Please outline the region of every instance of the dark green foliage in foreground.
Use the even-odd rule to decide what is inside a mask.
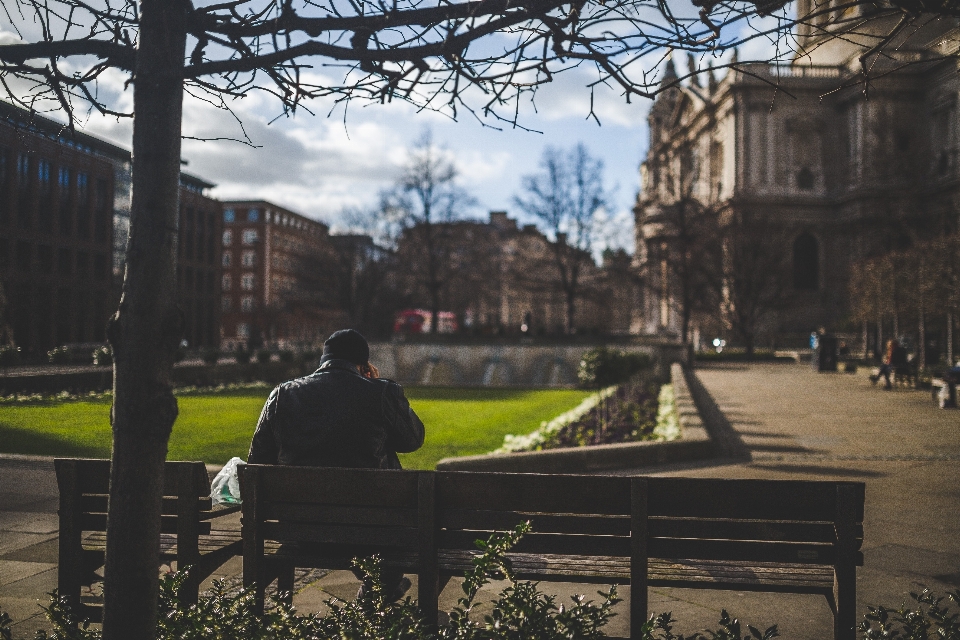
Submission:
[[[8,614],[0,610],[0,637],[4,640],[10,640],[12,636],[10,626],[12,622]]]
[[[600,592],[604,603],[596,605],[580,596],[573,598],[573,604],[569,608],[556,604],[556,598],[540,592],[537,583],[519,582],[513,577],[509,561],[505,554],[531,527],[525,522],[511,532],[494,534],[487,543],[477,542],[484,553],[474,560],[474,568],[466,574],[462,587],[464,595],[450,614],[450,624],[439,631],[442,640],[561,640],[571,638],[590,640],[605,637],[601,629],[614,614],[610,610],[619,600],[614,586],[606,593]],[[470,614],[479,591],[492,577],[505,577],[510,583],[494,602],[493,611],[481,620],[471,619]]]
[[[952,612],[949,607],[949,603],[960,604],[960,590],[956,590],[941,598],[926,589],[919,594],[911,593],[918,606],[915,610],[902,605],[896,611],[883,606],[869,607],[859,628],[866,640],[894,639],[903,640],[960,640],[960,613]]]
[[[762,632],[758,629],[750,625],[746,625],[747,635],[743,635],[741,622],[737,619],[731,617],[725,609],[721,611],[720,626],[717,630],[707,630],[695,633],[689,636],[676,635],[672,633],[672,625],[676,622],[672,617],[671,612],[653,616],[643,625],[641,639],[646,640],[769,640],[780,635],[776,624]]]
[[[180,604],[177,594],[186,574],[170,574],[161,579],[157,640],[570,640],[598,640],[606,636],[602,630],[614,614],[611,609],[618,601],[615,587],[599,594],[603,600],[599,605],[577,595],[570,606],[556,603],[556,598],[542,593],[537,583],[516,581],[506,554],[531,527],[525,522],[510,532],[494,534],[487,542],[477,541],[483,553],[473,560],[474,567],[464,576],[463,595],[449,615],[449,623],[434,633],[428,630],[414,601],[408,597],[399,602],[387,602],[381,578],[381,560],[376,557],[353,561],[371,587],[351,603],[330,599],[328,614],[297,615],[290,606],[280,603],[259,618],[253,614],[253,590],[229,593],[222,582],[216,582],[212,591],[193,606]],[[724,612],[717,631],[704,631],[686,637],[672,633],[673,617],[668,613],[652,616],[644,625],[641,640],[768,640],[779,635],[775,626],[763,632],[747,625],[747,636],[741,633],[741,623]],[[50,606],[45,608],[52,632],[38,631],[34,640],[100,640],[101,632],[75,620],[65,602],[53,594]],[[471,615],[479,592],[492,579],[506,579],[510,583],[498,595],[488,616]],[[9,616],[0,611],[0,640],[11,639]]]
[[[579,364],[578,377],[581,384],[588,387],[601,388],[625,382],[633,376],[642,371],[650,368],[652,364],[651,358],[647,354],[629,353],[604,347],[598,347],[586,353]]]

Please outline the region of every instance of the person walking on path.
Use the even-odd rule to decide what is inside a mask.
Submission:
[[[250,447],[247,462],[251,464],[389,469],[402,469],[397,453],[413,452],[424,443],[424,425],[410,406],[400,384],[380,377],[376,367],[369,362],[369,347],[365,338],[354,329],[336,331],[325,342],[319,369],[310,375],[283,383],[274,388],[263,407]],[[383,570],[382,579],[387,594],[398,600],[410,588],[410,582],[400,571]],[[365,583],[360,592],[371,587]]]

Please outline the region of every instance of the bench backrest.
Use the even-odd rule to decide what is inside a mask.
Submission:
[[[485,539],[494,531],[509,530],[525,520],[531,521],[532,529],[513,550],[518,553],[569,554],[584,556],[631,556],[631,507],[630,478],[621,477],[456,472],[436,472],[436,516],[439,529],[437,536],[439,549],[456,550],[474,550],[476,539]]]
[[[66,519],[79,524],[79,531],[105,531],[109,490],[110,460],[100,459],[71,459],[61,458],[54,461],[60,495],[61,529]],[[178,518],[182,515],[190,520],[191,528],[196,527],[197,534],[209,534],[210,522],[198,522],[200,515],[212,509],[209,480],[204,463],[196,462],[169,461],[165,463],[161,529],[162,533],[178,534]],[[181,501],[181,497],[189,499]]]
[[[516,552],[594,556],[631,557],[642,551],[648,558],[711,560],[756,561],[829,565],[836,564],[838,553],[858,550],[863,536],[864,483],[853,482],[698,479],[448,472],[436,473],[436,516],[439,529],[437,538],[440,549],[473,549],[475,540],[487,537],[491,531],[510,529],[523,520],[531,520],[533,530],[517,545]],[[643,535],[645,548],[636,548],[636,535],[631,542],[631,530]]]
[[[242,468],[243,523],[245,540],[252,534],[262,548],[264,541],[308,543],[416,550],[419,538],[422,477],[428,479],[432,493],[432,476],[414,471],[389,471],[358,469],[247,465]],[[432,495],[424,498],[428,506],[432,506]]]

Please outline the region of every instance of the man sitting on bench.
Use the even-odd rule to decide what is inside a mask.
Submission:
[[[262,411],[248,454],[248,463],[305,466],[401,469],[397,453],[412,452],[421,447],[424,440],[424,425],[412,409],[399,383],[379,377],[379,372],[369,361],[369,347],[365,338],[354,329],[336,331],[325,341],[320,367],[310,375],[280,384],[270,394]],[[410,582],[398,571],[384,571],[382,578],[387,593],[398,599],[410,588]]]

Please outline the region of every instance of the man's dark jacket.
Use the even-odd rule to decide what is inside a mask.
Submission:
[[[272,391],[262,411],[251,445],[247,461],[252,464],[395,469],[401,468],[397,453],[410,452],[419,448],[424,442],[424,425],[410,407],[400,384],[384,379],[369,379],[361,375],[353,364],[344,360],[331,359],[325,362],[313,374],[281,384]]]

